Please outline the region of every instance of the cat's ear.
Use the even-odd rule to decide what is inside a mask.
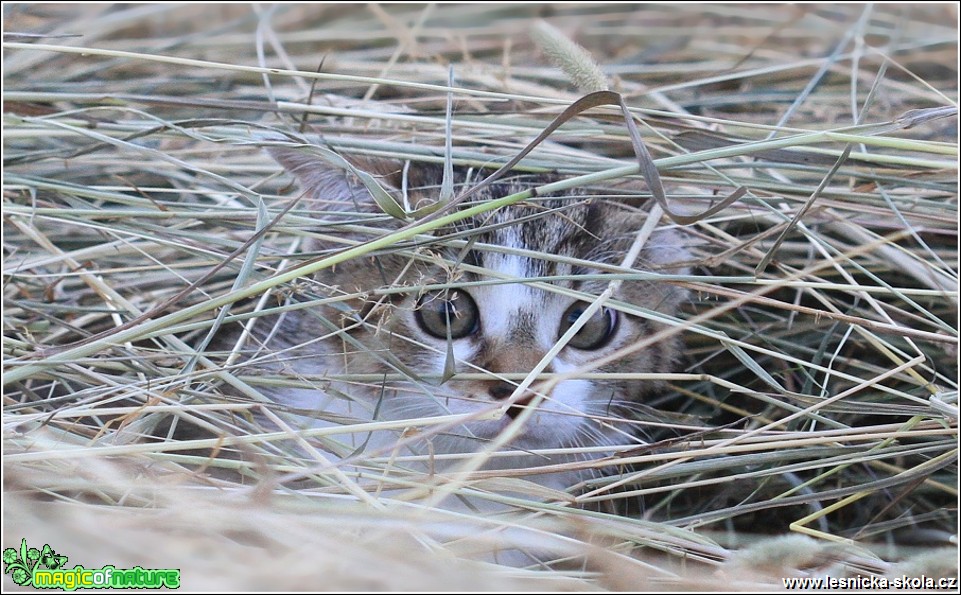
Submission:
[[[599,238],[607,238],[620,244],[617,252],[627,253],[635,236],[645,223],[649,215],[648,211],[625,207],[625,201],[593,201],[588,208],[584,227],[587,232]],[[686,275],[691,273],[689,264],[692,258],[689,248],[691,239],[688,235],[677,229],[663,228],[654,231],[648,239],[639,257],[639,262],[655,271],[667,274]]]
[[[652,233],[645,248],[646,258],[649,262],[657,266],[659,271],[667,274],[682,275],[687,275],[691,274],[690,264],[693,258],[688,249],[691,241],[690,237],[675,229],[661,229]]]
[[[338,211],[383,212],[398,218],[404,218],[405,214],[402,204],[403,163],[394,160],[356,157],[345,157],[319,147],[304,148],[286,147],[271,147],[266,150],[287,171],[296,177],[307,200],[326,210]]]

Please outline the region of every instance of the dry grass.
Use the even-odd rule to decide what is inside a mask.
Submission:
[[[77,564],[184,568],[185,589],[408,589],[545,590],[689,588],[780,585],[779,576],[897,573],[905,558],[939,569],[938,546],[956,547],[958,414],[957,9],[954,5],[515,6],[4,5],[4,545],[49,543]],[[269,434],[250,413],[265,410],[258,386],[316,382],[323,378],[255,377],[198,347],[213,327],[322,298],[302,274],[335,263],[329,258],[303,268],[299,250],[312,215],[295,208],[276,221],[292,192],[262,146],[302,136],[340,152],[442,162],[449,128],[455,164],[503,165],[582,94],[527,36],[540,16],[584,47],[637,116],[674,213],[699,214],[742,185],[748,191],[739,201],[684,228],[696,239],[691,305],[675,326],[688,343],[684,368],[670,378],[673,394],[650,406],[674,414],[672,439],[618,453],[622,472],[493,519],[380,498],[374,487],[412,483],[385,457],[365,460],[367,473],[344,474],[302,440],[327,440],[322,431]],[[601,107],[572,119],[523,160],[521,169],[560,171],[569,186],[596,186],[638,178],[627,128],[617,109]],[[438,488],[510,502],[513,494],[543,495],[528,481],[479,475]],[[470,560],[471,554],[533,541],[559,562],[521,570]],[[174,439],[174,428],[205,429],[215,438]],[[453,115],[446,118],[449,66],[454,65]],[[262,243],[250,241],[256,230],[270,226]],[[809,537],[765,539],[791,530]],[[599,84],[589,67],[581,87]],[[535,533],[504,531],[519,522]],[[423,431],[444,420],[416,420]],[[392,236],[386,249],[406,249]]]

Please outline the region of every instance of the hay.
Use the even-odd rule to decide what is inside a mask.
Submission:
[[[954,5],[798,6],[457,5],[368,7],[333,5],[88,6],[5,4],[4,106],[4,543],[49,543],[77,564],[183,568],[186,589],[409,589],[543,590],[701,588],[716,575],[745,577],[744,588],[781,583],[777,577],[814,575],[837,563],[848,573],[885,574],[915,554],[908,541],[929,549],[953,542],[957,521],[957,13]],[[618,453],[619,474],[598,478],[565,494],[548,493],[523,478],[477,474],[439,488],[510,503],[517,493],[541,499],[501,518],[399,504],[377,492],[417,484],[386,457],[369,459],[366,473],[345,473],[302,441],[326,439],[317,432],[269,432],[254,413],[266,410],[258,389],[273,383],[312,386],[326,379],[253,376],[227,354],[198,349],[212,328],[315,300],[322,292],[295,273],[312,214],[290,204],[289,181],[262,149],[272,143],[306,140],[337,152],[443,163],[447,137],[454,164],[491,168],[507,162],[581,94],[527,36],[539,18],[580,44],[631,108],[665,187],[670,211],[694,217],[743,186],[741,200],[684,228],[695,240],[690,306],[675,326],[688,343],[684,368],[669,377],[672,394],[646,406],[669,414],[658,426],[664,441]],[[639,178],[627,126],[616,109],[599,107],[570,120],[519,164],[524,171],[558,171],[568,184],[598,191]],[[746,574],[743,545],[792,530],[818,539],[800,555],[764,558],[775,570]],[[558,563],[521,569],[490,564],[490,551],[528,547],[532,539]],[[452,115],[445,117],[453,66]],[[422,431],[445,420],[414,420]]]

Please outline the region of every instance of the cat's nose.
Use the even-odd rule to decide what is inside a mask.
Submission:
[[[516,385],[503,381],[499,381],[491,384],[488,388],[488,393],[496,400],[503,400],[509,398],[516,388]]]
[[[489,385],[488,392],[495,400],[501,401],[509,398],[513,393],[517,385],[507,382],[499,381]],[[516,419],[530,404],[534,395],[528,394],[517,401],[508,409],[507,414],[511,419]]]

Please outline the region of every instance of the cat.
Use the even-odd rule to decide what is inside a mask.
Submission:
[[[312,378],[313,387],[262,388],[268,398],[298,413],[295,425],[329,428],[345,422],[400,421],[392,430],[340,433],[324,446],[338,458],[420,455],[421,467],[441,474],[494,440],[527,409],[533,408],[520,430],[481,470],[519,474],[551,489],[566,490],[598,472],[590,468],[547,472],[549,466],[596,459],[607,454],[602,447],[642,443],[630,421],[647,398],[663,389],[658,382],[574,378],[563,380],[538,397],[538,382],[508,403],[523,375],[532,370],[591,302],[569,295],[570,290],[596,297],[610,282],[592,276],[608,265],[619,266],[648,215],[615,196],[576,189],[561,195],[540,196],[439,227],[432,234],[322,270],[315,276],[319,305],[259,319],[245,348],[250,369]],[[299,182],[300,208],[312,211],[319,222],[303,249],[323,256],[403,227],[404,222],[384,215],[366,187],[353,174],[299,148],[272,147],[268,152]],[[665,324],[604,307],[597,311],[542,371],[557,374],[591,367],[592,362],[666,328]],[[359,169],[369,172],[401,205],[422,206],[438,199],[443,175],[442,166],[357,157],[350,160]],[[686,244],[677,229],[655,230],[634,263],[634,269],[675,275],[688,273]],[[657,280],[626,280],[611,298],[674,317],[688,295],[677,285]],[[680,337],[677,333],[596,368],[595,372],[671,372],[680,354]],[[520,192],[556,179],[542,174],[511,174],[472,197],[475,202]],[[479,170],[454,169],[455,195],[482,179]],[[462,414],[473,418],[439,427],[402,421]],[[363,373],[364,381],[323,381],[323,377]],[[235,347],[236,332],[223,345]],[[469,379],[446,376],[473,372]]]

